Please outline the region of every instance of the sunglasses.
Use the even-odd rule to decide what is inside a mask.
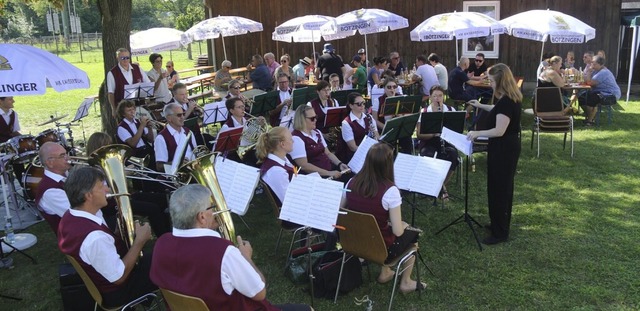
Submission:
[[[174,66],[168,66],[170,65],[166,66],[166,68],[172,68]]]
[[[312,122],[316,122],[317,120],[317,116],[312,116],[314,117],[305,117],[305,118],[310,120]]]
[[[128,56],[122,56],[124,57],[119,57],[120,60],[130,60],[130,57]]]
[[[282,60],[279,62],[287,62],[287,60]]]
[[[355,102],[352,104],[359,106],[359,107],[365,105],[366,103],[365,101],[361,101],[359,102]]]
[[[396,89],[397,87],[397,85],[387,85],[386,88],[389,89]]]
[[[180,118],[185,116],[185,113],[178,113],[173,115],[177,116],[176,117]]]
[[[475,59],[475,62],[483,62],[483,60],[481,60]]]
[[[238,86],[236,87],[229,87],[232,89],[238,89],[242,88]]]

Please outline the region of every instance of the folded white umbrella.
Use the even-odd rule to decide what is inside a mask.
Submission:
[[[181,37],[183,32],[179,30],[171,28],[164,28],[151,28],[150,29],[138,32],[130,36],[131,54],[133,56],[148,54],[181,48]]]
[[[59,92],[75,89],[85,88],[89,88],[90,82],[87,73],[63,59],[49,52],[29,45],[13,44],[0,44],[0,96],[13,96],[36,95],[44,94],[48,86]]]

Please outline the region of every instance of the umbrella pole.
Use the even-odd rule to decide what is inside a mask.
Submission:
[[[367,42],[367,34],[364,34],[365,48],[365,54],[367,57],[369,56]],[[367,68],[367,73],[368,71],[368,67],[369,69],[368,65],[369,65],[366,59],[362,61],[366,62],[365,63],[365,67]]]
[[[314,61],[315,63],[315,52],[316,54],[315,45],[315,41],[314,32],[312,29],[312,48]]]
[[[226,48],[225,46],[224,35],[223,37],[221,33],[221,36],[223,48],[225,60],[227,60]]]
[[[632,45],[631,50],[630,67],[628,73],[628,83],[626,95],[626,102],[629,102],[631,84],[632,80],[633,70],[637,53],[637,38],[638,40],[637,31],[637,26],[633,26]]]
[[[544,49],[546,41],[543,41],[543,42],[540,55],[540,62],[544,61],[543,60]]]
[[[459,65],[458,61],[459,59],[459,46],[457,37],[455,40],[456,52],[456,58],[455,63]]]

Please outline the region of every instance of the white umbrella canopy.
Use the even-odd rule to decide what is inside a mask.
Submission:
[[[459,39],[482,37],[490,35],[500,34],[505,32],[505,27],[494,19],[484,14],[476,12],[455,12],[445,13],[433,16],[425,20],[409,33],[412,41],[441,41]],[[456,61],[458,58],[458,46],[456,41]]]
[[[169,50],[176,49],[181,47],[181,37],[184,32],[176,29],[159,27],[161,28],[153,28],[135,33],[130,36],[131,54],[133,56],[149,54]]]
[[[336,19],[332,17],[321,15],[307,15],[305,16],[297,17],[289,20],[277,26],[272,34],[272,39],[274,40],[286,42],[320,42],[322,38],[320,30],[321,26]]]
[[[47,87],[51,87],[58,92],[83,88],[89,88],[90,82],[88,75],[86,73],[70,63],[47,51],[27,45],[15,44],[0,44],[0,96],[11,96],[40,95],[45,93]]]
[[[226,53],[226,48],[224,44],[224,37],[240,35],[252,32],[256,32],[263,31],[263,24],[243,17],[233,16],[217,16],[219,17],[210,18],[200,22],[189,29],[182,35],[182,43],[185,45],[194,41],[213,39],[223,36],[222,40],[225,59],[227,58]]]
[[[572,16],[561,12],[550,10],[532,10],[519,13],[504,19],[499,22],[506,27],[506,32],[515,37],[543,42],[542,49],[544,51],[544,44],[548,39],[552,43],[583,43],[595,38],[596,30],[592,27]]]

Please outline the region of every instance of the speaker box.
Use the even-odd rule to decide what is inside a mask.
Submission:
[[[80,276],[70,263],[64,263],[59,266],[60,291],[63,304],[63,310],[68,311],[80,311],[93,310],[95,302],[89,293]]]

